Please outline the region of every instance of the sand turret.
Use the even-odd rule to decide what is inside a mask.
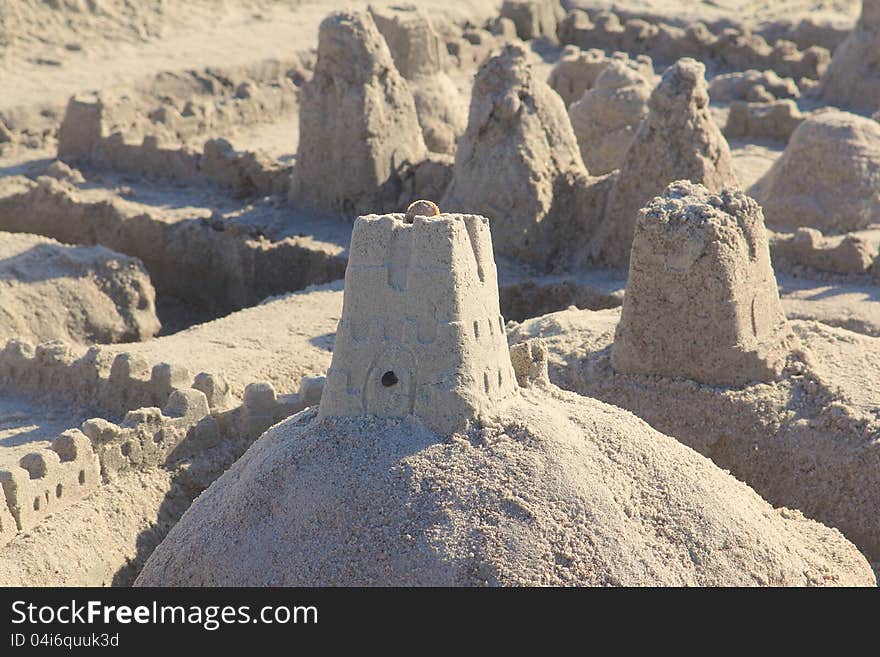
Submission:
[[[414,205],[410,223],[403,214],[361,216],[355,223],[345,281],[345,297],[332,360],[320,405],[321,417],[372,415],[383,417],[416,417],[434,431],[443,434],[464,428],[472,420],[517,389],[499,306],[497,276],[487,218],[474,215],[446,214],[433,215],[435,208],[425,202],[423,206]]]
[[[384,207],[395,202],[401,192],[400,175],[402,166],[422,161],[427,154],[412,94],[406,82],[397,70],[387,45],[368,12],[338,12],[330,15],[320,24],[318,56],[313,78],[303,86],[300,115],[300,141],[289,196],[291,203],[324,212],[351,215]]]
[[[537,78],[520,46],[507,44],[500,54],[490,59],[482,66],[475,79],[467,130],[460,141],[456,154],[453,180],[441,205],[451,210],[472,210],[491,219],[496,253],[543,265],[554,260],[559,249],[571,241],[578,219],[585,211],[577,198],[578,188],[585,187],[588,174],[583,164],[577,142],[561,98],[545,83]]]
[[[820,83],[819,94],[823,102],[860,112],[871,113],[880,109],[880,0],[863,0],[861,16],[853,31],[835,51],[832,59]]]
[[[664,197],[655,199],[640,212],[635,232],[626,295],[612,353],[612,364],[618,372],[686,378],[712,385],[740,385],[779,376],[794,340],[781,308],[760,206],[740,191],[727,190],[715,195],[702,186],[679,180],[669,186]]]
[[[639,128],[621,166],[619,177],[610,194],[604,220],[590,250],[605,264],[624,265],[629,257],[634,227],[640,209],[655,196],[662,194],[668,184],[676,180],[686,180],[703,185],[710,191],[717,192],[727,186],[738,186],[728,144],[710,115],[704,64],[685,57],[666,70],[660,83],[650,97],[648,115]]]
[[[467,123],[467,102],[447,73],[451,66],[451,57],[447,51],[445,42],[435,24],[436,19],[416,6],[396,6],[370,9],[375,22],[386,41],[398,70],[407,81],[413,96],[424,138],[429,151],[441,153],[454,153],[457,138],[463,133]]]

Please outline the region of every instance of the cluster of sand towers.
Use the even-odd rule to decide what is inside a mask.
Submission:
[[[397,15],[339,14],[322,24],[316,76],[305,86],[300,131],[302,137],[289,200],[325,212],[347,215],[397,206],[432,190],[446,209],[477,212],[491,219],[496,252],[553,272],[583,263],[616,266],[627,264],[637,211],[674,180],[687,179],[716,192],[727,186],[738,186],[726,140],[710,116],[704,65],[684,58],[669,67],[658,82],[649,58],[566,49],[546,84],[538,75],[521,45],[508,45],[481,65],[473,84],[467,121],[463,121],[462,96],[444,73],[445,59],[427,17],[408,10]],[[818,112],[796,130],[785,156],[750,191],[765,207],[768,224],[774,228],[810,227],[833,232],[856,230],[876,221],[877,124],[853,114]],[[715,86],[724,100],[737,95],[735,84],[779,98],[800,93],[773,73],[752,73]],[[810,186],[808,173],[830,179],[828,185]],[[458,138],[454,164],[442,158]],[[406,177],[418,178],[416,186],[405,186]],[[343,169],[351,173],[344,178],[333,174]]]
[[[149,560],[138,581],[142,584],[357,584],[438,585],[533,584],[875,584],[867,561],[840,534],[785,508],[776,510],[711,462],[618,408],[556,388],[550,363],[567,352],[533,338],[509,348],[498,302],[495,254],[548,270],[593,264],[630,267],[626,294],[601,384],[612,386],[626,409],[626,386],[650,389],[650,382],[675,381],[700,390],[699,412],[812,376],[809,360],[781,308],[761,205],[739,189],[727,142],[710,115],[704,65],[690,58],[677,61],[656,81],[646,59],[604,58],[592,68],[584,57],[587,82],[571,80],[565,59],[550,80],[569,94],[570,107],[535,73],[522,46],[506,45],[481,66],[475,78],[466,126],[451,117],[452,98],[434,114],[421,109],[405,79],[418,79],[416,52],[435,58],[424,70],[443,71],[429,32],[383,16],[378,27],[367,13],[338,13],[322,22],[315,78],[305,87],[300,150],[289,201],[329,212],[355,213],[400,203],[402,172],[423,162],[450,143],[437,134],[460,134],[440,207],[421,201],[406,214],[362,215],[354,224],[337,341],[320,404],[271,429],[197,501]],[[779,161],[754,188],[771,225],[841,231],[863,228],[876,219],[877,126],[872,121],[841,112],[822,112],[804,122]],[[506,2],[504,14],[522,37],[552,37],[559,17],[542,2]],[[868,551],[877,549],[877,528],[838,509],[827,513]],[[803,168],[828,162],[828,144],[835,144],[831,164],[848,184],[811,186]],[[568,364],[567,388],[589,388],[591,373]],[[863,449],[845,466],[872,481],[877,476],[854,464],[867,456]],[[788,492],[794,506],[816,507],[808,492]],[[868,2],[858,30],[872,24],[873,5]],[[446,132],[431,123],[442,114]],[[773,88],[772,77],[753,81]]]
[[[467,124],[459,139],[449,184],[440,203],[445,209],[478,212],[493,221],[493,238],[497,253],[554,270],[583,259],[614,265],[626,264],[636,211],[674,179],[690,179],[718,192],[725,184],[736,184],[725,140],[709,116],[703,64],[685,58],[670,68],[654,91],[645,71],[628,61],[603,58],[594,82],[571,108],[572,120],[559,96],[535,74],[522,46],[508,45],[481,66],[474,81]],[[405,55],[393,57],[370,14],[337,14],[322,22],[315,76],[305,87],[300,123],[301,140],[290,196],[290,202],[326,212],[348,214],[399,204],[404,169],[415,168],[429,156],[423,133],[437,133],[432,119],[425,130],[413,94],[394,64],[398,59],[412,67]],[[426,36],[394,21],[397,50],[409,54]],[[595,177],[584,163],[583,150],[600,174],[619,169],[612,180]],[[431,63],[435,70],[442,70],[442,60]],[[454,89],[445,100],[454,104]],[[445,124],[454,131],[458,123]],[[334,175],[344,169],[348,176]]]
[[[869,393],[858,396],[817,356],[832,335],[833,355],[852,371],[878,362],[863,336],[838,336],[833,326],[788,319],[779,294],[777,254],[813,271],[875,286],[880,270],[880,125],[869,115],[880,108],[877,60],[880,0],[866,0],[856,30],[835,50],[771,42],[742,30],[652,23],[603,11],[563,10],[555,0],[506,0],[485,27],[456,29],[412,6],[333,12],[320,24],[315,61],[290,102],[291,80],[263,104],[267,113],[298,113],[299,139],[293,165],[235,151],[225,139],[208,140],[201,149],[171,148],[154,136],[131,144],[110,125],[133,112],[98,95],[73,97],[58,135],[58,153],[69,163],[171,175],[269,196],[275,208],[342,231],[348,247],[307,260],[317,283],[345,276],[339,307],[326,312],[335,324],[306,337],[328,347],[325,377],[305,378],[298,394],[278,395],[268,383],[253,383],[234,393],[226,380],[118,355],[109,368],[96,349],[77,357],[58,343],[33,349],[13,340],[0,354],[0,378],[24,389],[76,390],[125,419],[90,419],[14,469],[1,467],[0,542],[27,554],[21,533],[123,474],[181,459],[180,479],[196,499],[159,544],[160,530],[146,537],[138,585],[875,585],[880,556],[880,419]],[[125,244],[127,230],[163,246],[142,263],[99,247],[65,247],[40,237],[18,236],[7,245],[5,298],[17,305],[37,288],[60,299],[87,290],[62,334],[45,336],[45,316],[0,316],[0,333],[78,343],[148,338],[159,330],[151,276],[178,291],[215,277],[228,312],[269,295],[253,281],[290,265],[290,251],[270,249],[256,232],[243,237],[212,215],[195,227],[126,213],[121,203],[78,204],[80,173],[57,161],[41,180],[24,182],[13,209],[39,207],[47,230],[75,243],[73,211],[98,218],[89,230]],[[537,280],[599,272],[627,280],[619,307],[594,312],[572,309],[509,323],[498,290],[504,270]],[[787,140],[784,152],[755,181],[740,181],[728,137]],[[184,134],[207,114],[163,111],[160,129]],[[260,105],[254,89],[241,88],[230,102],[230,114],[245,118]],[[206,273],[179,269],[175,250],[204,248]],[[27,279],[37,257],[50,259],[62,282]],[[724,131],[710,100],[729,111]],[[67,286],[65,275],[84,279],[88,285]]]
[[[478,215],[362,216],[355,224],[336,348],[320,405],[270,430],[198,500],[149,559],[138,580],[143,585],[294,584],[476,585],[645,584],[867,584],[875,581],[867,562],[835,532],[788,510],[775,512],[756,494],[700,456],[616,408],[560,390],[548,382],[547,350],[540,341],[521,343],[509,352],[498,307],[496,274],[487,219]],[[639,216],[628,297],[613,353],[618,370],[691,377],[719,384],[750,382],[777,377],[794,342],[780,309],[759,207],[739,192],[712,195],[699,185],[676,183]],[[653,304],[658,284],[672,307]],[[618,484],[631,500],[620,507]]]

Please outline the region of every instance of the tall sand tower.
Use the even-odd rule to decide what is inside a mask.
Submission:
[[[497,278],[488,220],[478,215],[452,214],[414,217],[411,224],[403,214],[361,216],[355,223],[346,274],[344,303],[332,361],[320,405],[321,417],[370,414],[382,417],[415,417],[435,432],[445,435],[464,428],[471,420],[517,390],[499,305]]]

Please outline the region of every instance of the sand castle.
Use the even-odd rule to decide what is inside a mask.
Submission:
[[[348,215],[385,206],[396,201],[400,193],[401,168],[422,161],[427,153],[413,97],[406,82],[397,70],[387,45],[368,12],[333,13],[321,23],[317,61],[313,78],[303,86],[300,115],[300,141],[289,196],[292,204],[334,214]]]
[[[472,209],[488,217],[492,223],[495,252],[500,254],[544,265],[553,262],[566,236],[576,231],[582,215],[589,215],[593,210],[578,198],[579,188],[585,188],[588,174],[583,164],[577,142],[561,99],[544,83],[536,78],[522,47],[508,44],[502,52],[485,63],[475,78],[467,129],[457,148],[453,179],[441,205],[452,210]],[[505,179],[508,185],[500,189],[492,181]]]
[[[760,207],[741,192],[726,189],[716,196],[701,186],[682,181],[669,185],[663,198],[657,198],[640,212],[635,233],[626,295],[612,353],[612,364],[619,372],[686,378],[713,385],[737,385],[778,377],[794,341],[781,308]]]
[[[428,14],[413,5],[402,7],[376,8],[371,7],[370,12],[379,30],[387,43],[397,69],[407,81],[411,90],[426,145],[430,151],[440,153],[454,153],[457,138],[464,132],[467,121],[467,103],[447,73],[451,66],[451,59],[444,42]]]
[[[621,171],[610,193],[603,223],[593,241],[592,251],[597,259],[612,265],[624,265],[628,261],[634,227],[640,208],[666,188],[674,180],[684,179],[704,185],[710,191],[716,192],[727,186],[738,186],[728,144],[709,114],[707,86],[704,78],[705,66],[691,59],[682,59],[668,69],[649,99],[649,114],[638,130],[621,166]]]
[[[826,110],[814,114],[802,122],[792,135],[785,151],[766,174],[751,187],[750,192],[763,206],[768,226],[777,229],[793,230],[803,226],[834,233],[861,229],[880,220],[880,123],[852,114],[834,110]],[[823,184],[815,184],[820,178]]]
[[[649,11],[642,17],[631,15],[635,12],[613,12],[605,9],[589,12],[576,8],[569,11],[559,24],[557,32],[562,43],[607,50],[624,50],[632,55],[647,54],[659,63],[670,64],[681,58],[689,57],[711,62],[715,69],[740,71],[750,69],[765,70],[772,69],[781,75],[798,80],[803,78],[818,80],[828,66],[831,56],[827,48],[817,44],[805,44],[803,48],[786,39],[780,39],[771,44],[763,37],[751,30],[729,26],[729,22],[723,20],[710,28],[705,22],[694,21],[683,24],[657,20]]]
[[[837,48],[818,88],[818,96],[829,104],[859,112],[870,114],[880,109],[880,0],[863,0],[861,15],[855,28],[848,38]]]
[[[141,108],[129,98],[115,95],[86,93],[69,98],[58,132],[58,157],[65,162],[111,171],[122,171],[146,177],[236,188],[241,195],[287,193],[291,168],[277,162],[262,152],[238,152],[223,137],[202,142],[198,148],[187,145],[176,147],[168,144],[208,124],[217,129],[226,126],[231,130],[239,123],[245,123],[256,116],[262,119],[274,113],[267,110],[264,96],[230,100],[251,109],[238,108],[242,115],[226,110],[225,120],[207,121],[202,118],[195,121],[196,128],[182,126],[170,118],[158,121],[170,112],[165,105],[148,113],[148,117],[158,120],[145,122]],[[279,101],[278,115],[289,115],[293,100]]]
[[[0,465],[0,484],[6,499],[6,503],[19,531],[31,529],[45,517],[84,497],[93,490],[100,480],[99,461],[88,438],[78,430],[69,430],[54,440],[50,449],[30,451],[20,458],[17,467],[9,468]]]
[[[580,151],[586,167],[593,175],[603,175],[620,167],[642,121],[648,115],[648,102],[652,89],[650,83],[639,72],[620,62],[612,61],[597,78],[594,87],[585,92],[583,96],[569,107],[569,116],[580,147]]]
[[[443,214],[435,216],[415,215],[409,224],[403,215],[363,216],[355,223],[346,278],[346,294],[331,365],[321,401],[320,417],[370,415],[382,417],[417,417],[438,434],[466,428],[467,421],[492,408],[493,404],[516,391],[516,380],[510,362],[497,293],[497,277],[487,219],[472,215]]]
[[[866,562],[839,535],[788,510],[774,511],[753,492],[694,453],[619,409],[557,390],[547,380],[547,351],[540,342],[528,342],[509,353],[504,336],[496,330],[498,300],[488,221],[479,216],[440,214],[427,202],[411,210],[412,224],[402,215],[360,217],[355,225],[342,316],[330,371],[318,411],[311,408],[270,429],[229,471],[198,499],[150,557],[136,583],[140,585],[466,585],[869,584],[876,581]]]
[[[0,279],[0,585],[116,585],[144,584],[763,585],[876,584],[866,559],[880,565],[880,309],[880,222],[875,214],[876,109],[849,104],[872,100],[876,5],[846,2],[808,13],[800,0],[782,0],[735,13],[725,3],[599,2],[519,1],[477,0],[379,5],[338,13],[328,0],[300,3],[239,0],[187,3],[104,2],[98,13],[66,2],[0,3],[0,73],[8,91],[0,100]],[[754,201],[727,189],[738,179],[765,208],[767,237]],[[826,111],[839,103],[866,117]]]

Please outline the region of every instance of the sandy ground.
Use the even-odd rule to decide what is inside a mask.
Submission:
[[[56,165],[57,129],[70,96],[91,91],[133,99],[133,143],[141,144],[136,121],[169,108],[190,117],[189,102],[217,112],[257,90],[243,114],[163,140],[161,148],[185,148],[201,158],[207,141],[221,136],[234,147],[229,158],[259,150],[270,167],[296,167],[302,79],[311,76],[320,21],[337,5],[326,0],[195,0],[190,3],[104,1],[100,10],[59,13],[39,0],[22,0],[12,9],[0,8],[0,76],[7,91],[0,100],[0,122],[12,128],[14,144],[0,144],[0,231],[35,232],[69,245],[104,245],[141,261],[156,288],[155,311],[162,324],[158,337],[102,347],[106,353],[142,356],[148,368],[164,362],[226,379],[232,396],[228,409],[208,420],[233,428],[248,384],[268,381],[279,394],[296,393],[304,377],[324,375],[330,366],[343,302],[343,277],[353,217],[331,217],[289,204],[286,187],[260,199],[244,184],[169,177],[161,166],[142,174],[130,161],[65,171]],[[685,418],[658,424],[652,406],[632,403],[626,392],[611,400],[631,413],[572,395],[528,402],[549,412],[545,426],[560,428],[559,437],[534,424],[541,413],[513,403],[500,422],[512,437],[497,442],[496,460],[472,453],[448,437],[421,437],[434,446],[402,463],[419,471],[415,487],[438,481],[462,493],[454,500],[390,491],[395,500],[447,513],[447,531],[427,527],[437,550],[459,560],[467,528],[483,527],[485,541],[458,574],[427,569],[422,554],[409,583],[436,582],[538,584],[567,584],[576,570],[584,584],[868,583],[862,558],[841,535],[802,518],[797,511],[775,511],[748,486],[777,506],[800,507],[768,483],[765,471],[750,471],[720,448],[702,449]],[[0,584],[130,585],[155,548],[213,476],[214,457],[195,455],[113,478],[90,495],[10,539],[0,534]],[[501,306],[512,338],[544,334],[550,347],[551,376],[582,395],[602,394],[574,383],[611,348],[625,294],[626,270],[599,268],[542,272],[532,265],[498,257]],[[776,269],[783,309],[798,336],[849,413],[870,419],[878,415],[880,307],[876,270],[838,275],[802,267]],[[685,24],[694,20],[766,30],[793,28],[804,17],[836,39],[854,24],[858,0],[576,1],[568,4]],[[88,419],[89,412],[29,396],[8,385],[0,391],[0,469]],[[489,33],[476,29],[498,14],[501,0],[455,0],[430,9],[437,18],[459,20],[457,48],[488,43]],[[729,141],[733,172],[744,189],[764,177],[787,144],[748,137]],[[781,552],[752,560],[757,548],[745,550],[740,572],[720,555],[714,540],[743,525],[759,545],[770,534]],[[98,341],[72,329],[57,335],[55,319],[42,331],[11,328],[0,335],[38,341],[58,337],[81,346]],[[713,531],[685,517],[693,487],[727,492],[707,505]],[[547,79],[562,48],[538,42],[526,50],[538,78]],[[47,283],[67,291],[74,329],[86,314],[76,278],[61,273]],[[563,490],[537,485],[531,498],[507,475],[514,469],[525,478],[557,469]],[[657,511],[655,518],[620,518],[610,507],[624,497]],[[38,318],[47,316],[22,273],[11,266],[2,275],[24,292]],[[873,529],[848,516],[842,524],[866,554]],[[595,495],[606,495],[607,513],[575,532]],[[178,530],[186,539],[160,556],[170,562],[192,548],[191,524]],[[449,74],[467,99],[476,63]],[[470,506],[487,480],[496,498],[488,511]],[[548,502],[562,493],[573,501],[569,518],[558,518]],[[260,105],[259,94],[288,94],[284,113]],[[378,448],[365,447],[358,457],[377,478],[388,474],[372,460]],[[335,582],[339,572],[310,560],[317,583]],[[174,575],[181,581],[212,581],[213,573],[185,569]],[[754,406],[775,411],[782,395],[776,388]],[[664,454],[642,449],[635,438],[672,444]],[[633,449],[639,467],[617,462],[616,451]],[[729,109],[713,103],[710,116],[723,128]],[[683,384],[651,380],[661,398]],[[653,524],[681,523],[679,542]],[[500,518],[527,532],[485,529]],[[261,430],[278,420],[277,410],[253,421]],[[344,520],[351,500],[330,496]],[[360,464],[341,459],[338,472],[359,471]],[[663,494],[683,503],[673,511],[658,501]],[[281,62],[281,79],[265,72],[268,62]],[[455,462],[456,475],[441,474],[444,457]],[[213,473],[193,484],[190,467]],[[626,540],[603,544],[604,528]],[[649,550],[641,565],[628,561],[639,550]],[[537,528],[555,537],[521,538]],[[405,443],[407,434],[391,427],[387,434]],[[665,552],[670,563],[656,562],[650,550]],[[503,544],[523,540],[507,557]],[[603,422],[618,437],[607,444]],[[589,553],[596,543],[605,545],[605,555]],[[585,574],[605,567],[606,579]],[[647,481],[662,470],[665,484]],[[814,109],[815,101],[801,101],[801,110]],[[378,551],[399,549],[392,539]],[[263,548],[278,538],[269,530]],[[576,313],[569,305],[597,310]],[[235,529],[255,535],[246,523]],[[532,568],[542,558],[552,566]]]
[[[818,22],[827,22],[849,28],[856,20],[859,10],[859,0],[834,0],[830,2],[819,0],[776,0],[769,2],[762,0],[681,0],[674,2],[667,0],[574,0],[573,5],[590,8],[615,9],[677,21],[701,20],[709,22],[723,20],[738,24],[754,25],[769,21],[788,20],[795,16],[808,15]]]
[[[281,298],[267,300],[262,304],[211,322],[193,327],[173,335],[142,343],[125,345],[118,350],[139,354],[152,363],[164,361],[182,365],[194,373],[202,371],[221,374],[229,381],[233,393],[240,397],[246,385],[255,381],[270,381],[279,393],[295,392],[303,376],[323,374],[329,364],[337,325],[342,307],[341,284],[334,284],[322,289],[291,294]]]
[[[27,451],[36,448],[48,446],[55,437],[66,429],[76,426],[86,419],[85,413],[65,406],[53,407],[44,403],[37,403],[28,397],[5,391],[0,397],[0,458],[8,463],[18,458]]]
[[[0,105],[0,111],[30,105],[63,106],[72,94],[86,90],[103,88],[162,71],[218,65],[235,66],[317,46],[317,25],[336,4],[324,1],[293,0],[232,3],[219,0],[202,0],[188,5],[187,12],[173,6],[170,17],[156,17],[157,28],[153,33],[130,35],[121,30],[116,39],[90,39],[102,30],[102,21],[96,20],[94,25],[84,25],[80,34],[54,40],[57,46],[48,53],[44,42],[53,40],[34,25],[31,29],[41,40],[5,48],[1,64],[6,83],[17,90],[13,98],[7,97]],[[455,0],[444,4],[441,12],[445,15],[473,20],[488,16],[499,3],[492,0]],[[366,7],[368,3],[356,0],[345,4],[354,7]]]

